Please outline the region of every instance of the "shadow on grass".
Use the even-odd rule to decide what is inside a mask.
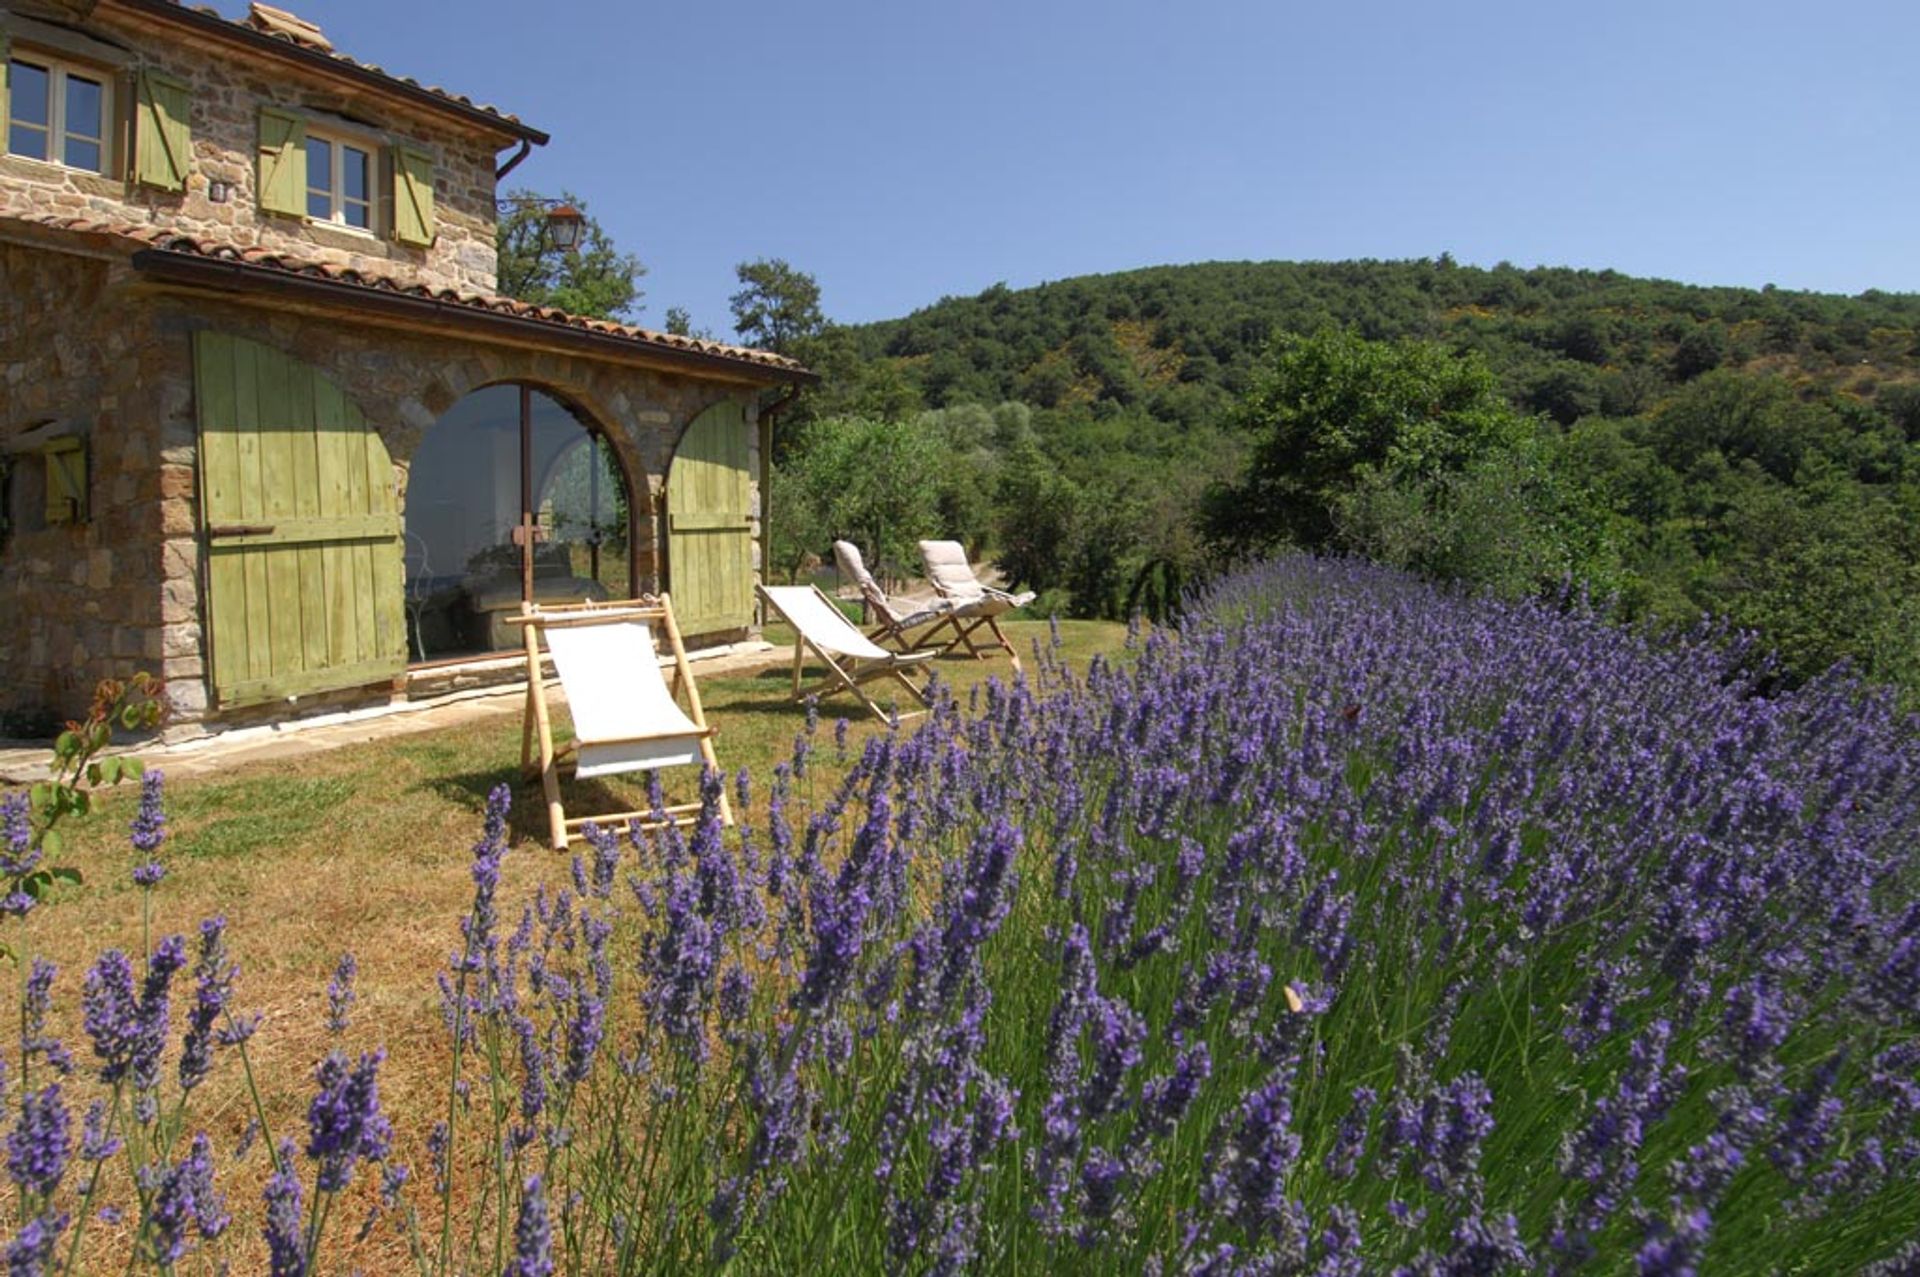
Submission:
[[[517,768],[452,774],[435,777],[417,786],[473,813],[474,841],[478,840],[488,796],[501,782],[509,783],[512,800],[507,828],[511,842],[529,841],[548,848],[550,834],[545,796],[538,776],[528,779]],[[576,781],[568,770],[561,774],[561,795],[568,818],[637,810],[647,807],[647,791],[644,773],[634,773],[627,783],[611,784],[598,778]],[[668,803],[690,802],[698,797],[697,779],[691,769],[677,768],[665,779]]]

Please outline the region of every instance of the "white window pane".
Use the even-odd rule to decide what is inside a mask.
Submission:
[[[46,69],[25,62],[13,61],[9,65],[10,119],[14,125],[37,126],[43,133],[50,122],[50,100],[51,77]]]
[[[364,203],[370,200],[369,191],[370,158],[366,152],[357,148],[342,145],[342,195],[345,200]]]
[[[65,142],[63,157],[63,162],[71,167],[97,172],[103,171],[101,143],[77,138],[70,135]]]
[[[8,153],[38,159],[48,159],[48,138],[46,129],[14,122],[9,129]]]
[[[332,144],[325,139],[309,136],[306,142],[307,168],[307,184],[310,191],[326,193],[330,195],[333,189],[333,169]]]
[[[68,73],[65,77],[65,106],[64,129],[69,138],[77,138],[98,142],[103,139],[104,92],[101,83]]]

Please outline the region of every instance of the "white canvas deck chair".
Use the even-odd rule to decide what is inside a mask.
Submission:
[[[538,770],[547,801],[552,845],[565,851],[571,833],[586,824],[637,820],[648,829],[662,823],[651,809],[571,817],[564,811],[560,782],[563,755],[572,755],[575,780],[682,765],[719,766],[712,744],[715,729],[708,726],[668,596],[658,597],[552,606],[526,605],[512,623],[523,626],[528,675],[522,758],[523,771]],[[561,750],[555,750],[540,649],[543,639],[571,710],[575,739]],[[698,801],[665,807],[667,823],[691,824],[700,808]],[[671,691],[663,677],[658,638],[664,636],[675,673]],[[720,801],[722,821],[732,825],[732,814],[723,788]],[[684,692],[686,710],[677,702]]]
[[[957,606],[946,599],[888,595],[867,568],[860,550],[851,541],[834,541],[835,560],[842,576],[852,579],[859,589],[868,611],[869,637],[898,651],[910,651],[931,646],[939,634],[955,625]],[[908,639],[908,631],[929,626],[916,643]]]
[[[761,587],[755,587],[767,607],[787,621],[796,633],[792,699],[799,700],[809,694],[843,688],[859,698],[877,718],[888,722],[888,715],[860,686],[874,679],[892,678],[924,705],[928,702],[924,691],[905,676],[905,670],[932,660],[937,654],[931,650],[902,653],[887,651],[865,635],[815,586]],[[828,675],[815,686],[803,686],[803,669],[809,649],[827,667]]]
[[[988,587],[980,582],[970,566],[963,545],[954,541],[924,540],[918,543],[929,579],[940,597],[954,604],[957,610],[956,637],[940,654],[963,648],[980,660],[987,656],[974,641],[973,634],[983,627],[990,631],[998,646],[1006,651],[1015,669],[1021,668],[1018,653],[998,625],[998,617],[1032,602],[1036,596],[1031,592],[1013,594]]]

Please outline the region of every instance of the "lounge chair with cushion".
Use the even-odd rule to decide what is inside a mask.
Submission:
[[[556,851],[566,849],[571,832],[588,823],[639,821],[643,827],[692,823],[702,805],[697,801],[668,806],[663,811],[633,810],[570,818],[564,810],[560,782],[562,756],[572,755],[576,780],[679,765],[719,768],[708,726],[668,597],[664,596],[562,605],[527,605],[510,621],[523,627],[528,674],[522,764],[529,773],[535,768],[534,746],[537,736],[537,766],[548,804],[551,840]],[[554,745],[541,650],[543,639],[571,710],[575,740],[559,750]],[[662,673],[662,639],[675,672],[671,691]],[[724,787],[719,801],[723,822],[733,823]]]
[[[867,606],[870,638],[902,652],[930,646],[936,635],[954,624],[957,605],[945,599],[896,595],[889,595],[867,569],[861,551],[852,542],[834,541],[834,553],[841,575],[855,581]],[[917,644],[908,640],[907,631],[930,625]]]
[[[766,606],[783,618],[795,631],[792,697],[796,700],[815,694],[842,689],[854,693],[879,720],[888,721],[889,716],[860,686],[874,679],[892,678],[924,705],[928,702],[924,691],[905,676],[907,670],[935,658],[935,651],[891,652],[875,644],[829,598],[815,586],[761,586],[755,587]],[[809,649],[829,671],[817,685],[803,685],[803,669]]]
[[[1036,596],[1031,592],[1013,594],[986,586],[979,581],[968,560],[963,546],[956,541],[922,540],[919,545],[929,579],[939,597],[966,611],[967,618],[955,626],[960,633],[942,652],[962,647],[979,659],[985,659],[985,654],[973,641],[972,635],[982,627],[989,629],[999,646],[1007,652],[1015,668],[1020,666],[1017,652],[998,625],[997,617],[1033,602]]]

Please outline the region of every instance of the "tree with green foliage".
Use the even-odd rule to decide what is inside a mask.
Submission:
[[[735,273],[742,288],[729,299],[737,333],[745,344],[790,355],[798,342],[819,334],[826,324],[820,308],[820,289],[813,276],[795,268],[781,258],[739,263]]]
[[[637,282],[647,271],[636,256],[618,251],[597,220],[587,215],[578,251],[567,253],[552,247],[546,227],[548,201],[531,190],[521,189],[505,195],[511,209],[499,219],[496,232],[498,290],[506,296],[584,316],[620,320],[638,314],[643,293]],[[559,199],[586,215],[586,202],[570,192],[563,192]]]
[[[1218,488],[1208,499],[1207,520],[1214,539],[1231,551],[1259,551],[1284,543],[1315,549],[1334,542],[1339,503],[1369,474],[1386,474],[1395,483],[1424,482],[1462,470],[1491,453],[1515,447],[1532,432],[1534,426],[1499,395],[1494,375],[1477,355],[1457,355],[1434,343],[1369,341],[1350,330],[1327,329],[1310,336],[1280,338],[1235,413],[1237,425],[1255,438],[1247,472],[1240,482]]]
[[[936,436],[919,423],[839,416],[814,422],[801,446],[781,468],[777,481],[780,498],[773,504],[776,560],[792,580],[810,556],[826,556],[834,539],[853,540],[872,565],[911,563],[918,539],[941,534],[937,510],[943,452]]]

